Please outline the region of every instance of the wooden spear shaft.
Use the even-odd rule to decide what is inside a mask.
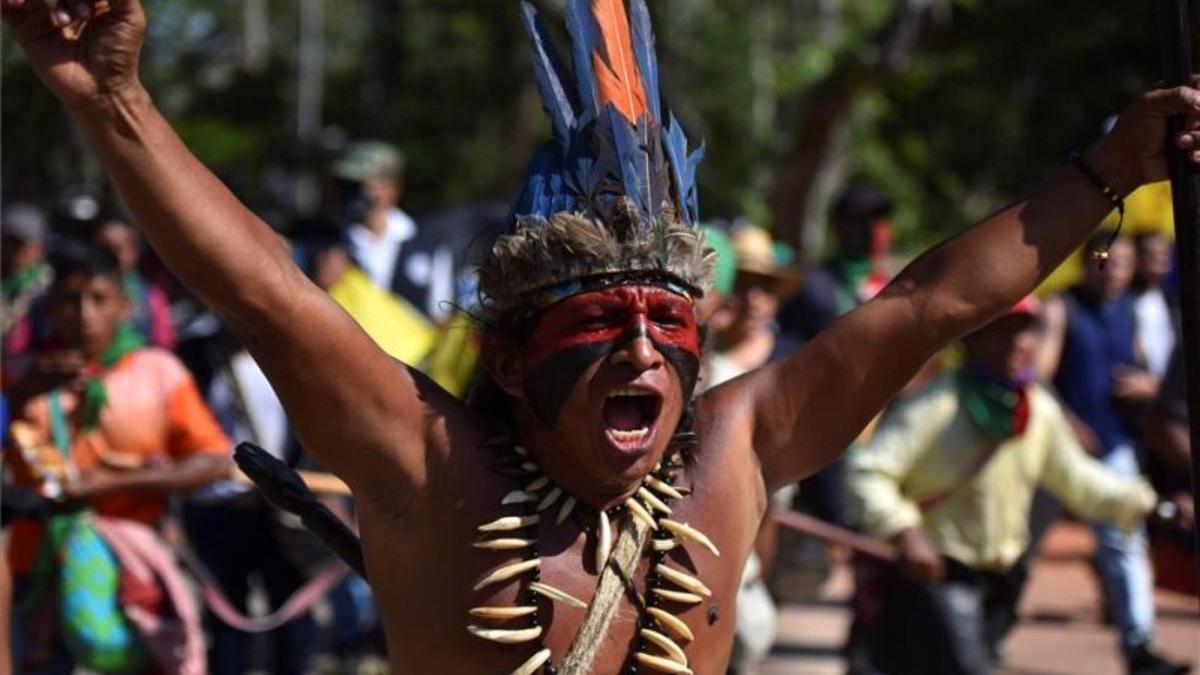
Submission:
[[[1170,174],[1180,287],[1182,339],[1189,416],[1192,496],[1196,511],[1200,513],[1200,196],[1200,173],[1173,141],[1185,124],[1182,115],[1170,119],[1166,142]],[[1159,39],[1166,86],[1180,86],[1190,82],[1193,66],[1191,46],[1191,14],[1189,0],[1159,0]],[[1197,574],[1200,579],[1200,525],[1195,536],[1197,551]]]

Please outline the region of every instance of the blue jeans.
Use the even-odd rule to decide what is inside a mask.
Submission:
[[[1114,526],[1105,524],[1093,526],[1097,541],[1096,558],[1105,588],[1112,617],[1119,634],[1123,650],[1127,652],[1134,647],[1147,641],[1152,637],[1154,618],[1153,580],[1147,552],[1147,540],[1144,526],[1139,526],[1129,534]],[[1110,469],[1128,479],[1140,477],[1140,467],[1133,446],[1123,445],[1111,451],[1099,459]]]

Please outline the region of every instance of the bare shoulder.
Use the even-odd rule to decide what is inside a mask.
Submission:
[[[760,462],[753,445],[755,423],[753,402],[745,395],[746,382],[743,376],[717,386],[696,399],[694,410],[694,427],[697,437],[691,472],[694,481],[704,487],[706,492],[745,503],[760,512],[765,506],[767,489],[764,483]]]
[[[486,421],[462,401],[443,389],[434,381],[416,369],[396,360],[395,365],[410,379],[419,410],[415,414],[421,423],[414,429],[397,424],[379,436],[383,444],[378,455],[387,458],[387,465],[381,470],[360,478],[352,486],[360,503],[377,517],[387,520],[405,516],[423,503],[440,499],[440,494],[457,495],[469,494],[477,481],[474,475],[487,466],[486,445],[496,433]]]

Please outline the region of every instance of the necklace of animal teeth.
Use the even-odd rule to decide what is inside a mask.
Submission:
[[[641,619],[634,656],[628,671],[635,674],[640,669],[672,674],[692,674],[681,642],[691,642],[695,636],[684,621],[659,605],[688,608],[712,597],[711,589],[690,573],[668,566],[667,553],[682,545],[695,544],[717,557],[721,554],[711,540],[695,527],[671,519],[670,501],[685,498],[691,491],[674,485],[675,471],[683,466],[679,450],[645,477],[636,492],[623,503],[601,511],[587,506],[550,481],[524,447],[511,444],[512,458],[507,473],[524,486],[509,492],[500,501],[501,508],[521,507],[524,513],[518,515],[506,514],[477,527],[486,537],[471,544],[474,548],[500,552],[524,550],[524,560],[502,564],[485,574],[474,586],[474,591],[524,578],[527,584],[516,606],[476,606],[467,611],[472,620],[466,630],[482,639],[504,644],[535,643],[538,649],[514,670],[511,675],[555,675],[558,670],[544,641],[545,633],[539,622],[538,602],[548,601],[586,610],[590,604],[540,580],[541,560],[538,551],[537,528],[544,514],[552,513],[558,526],[572,516],[581,529],[596,537],[594,565],[600,579],[613,551],[613,520],[625,512],[642,522],[652,531],[651,550],[652,561],[645,596],[638,596]],[[490,627],[484,622],[501,623],[502,627]],[[527,625],[512,627],[515,620]]]

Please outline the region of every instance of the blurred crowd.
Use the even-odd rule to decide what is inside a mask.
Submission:
[[[99,672],[147,672],[147,663],[173,659],[179,673],[366,673],[384,670],[382,633],[366,582],[348,571],[293,517],[273,507],[232,467],[232,445],[246,440],[313,477],[323,475],[292,435],[282,404],[231,327],[193,300],[156,261],[119,207],[77,193],[57,203],[8,202],[2,212],[3,377],[5,596],[0,672],[70,673],[78,664]],[[772,504],[887,544],[892,555],[868,554],[839,539],[782,530],[771,517],[764,521],[739,594],[737,642],[731,672],[752,672],[773,646],[777,604],[801,596],[834,564],[852,562],[857,588],[845,654],[848,673],[987,673],[1000,663],[1039,537],[1064,511],[1095,524],[1097,577],[1130,674],[1187,673],[1154,650],[1154,584],[1194,594],[1186,416],[1171,244],[1164,235],[1149,230],[1132,239],[1105,231],[1089,246],[1107,251],[1104,265],[1089,264],[1079,284],[1039,299],[1029,298],[946,354],[939,354],[835,464],[772,498]],[[453,394],[466,397],[478,364],[472,312],[476,302],[471,262],[507,217],[505,204],[462,205],[415,219],[403,210],[404,155],[384,142],[353,142],[327,167],[322,215],[279,224],[299,264],[386,352],[420,370]],[[891,248],[890,199],[872,185],[852,184],[840,193],[829,212],[830,256],[805,266],[765,229],[748,222],[711,223],[706,236],[719,255],[715,289],[697,305],[708,343],[701,381],[708,389],[802,347],[830,323],[880,292],[903,262]],[[329,480],[319,499],[353,529],[354,500]]]

